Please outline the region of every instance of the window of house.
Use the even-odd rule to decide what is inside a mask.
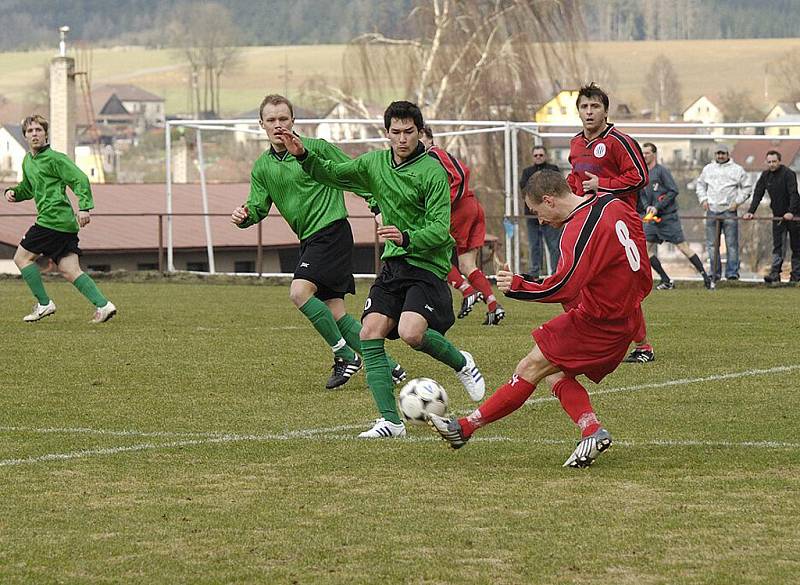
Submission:
[[[91,272],[110,272],[112,267],[108,264],[87,264],[87,270]]]
[[[564,106],[563,106],[560,108],[562,116],[567,114],[567,108]]]
[[[187,262],[187,270],[190,271],[204,272],[208,272],[208,262]]]
[[[553,107],[549,106],[547,109],[548,116],[553,114]]]
[[[234,272],[239,273],[255,273],[255,261],[234,261]]]
[[[158,264],[156,263],[137,263],[137,270],[140,271],[153,271],[158,270]]]
[[[780,128],[779,131],[779,135],[781,135],[785,136],[789,135],[789,128]]]

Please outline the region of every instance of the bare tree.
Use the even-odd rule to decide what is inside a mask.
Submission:
[[[790,101],[800,102],[800,55],[795,51],[789,51],[781,56],[774,66],[777,71],[779,82],[784,91],[784,97]]]
[[[725,91],[720,97],[720,109],[722,110],[724,122],[750,122],[763,120],[764,113],[753,104],[750,94],[745,90],[737,90],[732,88]],[[739,128],[728,130],[732,133],[737,134],[741,132]]]
[[[655,58],[645,76],[645,84],[642,91],[645,103],[653,105],[653,109],[656,119],[660,119],[665,113],[667,116],[680,110],[682,104],[681,85],[670,59],[663,54],[659,54]]]
[[[219,114],[222,76],[234,66],[240,50],[235,45],[240,32],[234,24],[229,10],[224,5],[213,2],[203,2],[198,4],[184,4],[177,7],[169,27],[169,34],[174,38],[182,56],[188,64],[194,103],[199,113],[206,115]]]
[[[579,77],[578,41],[583,38],[584,26],[578,0],[415,0],[407,26],[397,28],[406,32],[403,38],[391,38],[378,34],[361,35],[349,44],[343,60],[345,78],[340,96],[357,96],[354,101],[359,104],[386,104],[388,95],[393,99],[407,99],[420,105],[427,119],[475,119],[532,120],[536,110],[556,93]],[[491,229],[501,231],[502,199],[504,181],[503,134],[487,134],[470,139],[470,151],[464,155],[468,139],[441,139],[439,144],[465,157],[474,170],[475,184],[481,194]]]

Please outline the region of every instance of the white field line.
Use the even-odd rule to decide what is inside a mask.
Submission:
[[[685,378],[660,382],[647,383],[629,386],[596,390],[588,393],[592,396],[624,392],[633,392],[642,390],[664,388],[674,386],[711,382],[764,375],[768,374],[792,372],[800,369],[800,364],[795,365],[781,366],[764,369],[755,369],[725,374],[721,374],[695,378]],[[558,400],[553,396],[529,399],[525,404],[531,404]],[[645,368],[645,365],[638,366]]]
[[[333,433],[360,428],[364,425],[343,425],[334,427],[300,430],[279,434],[245,435],[226,433],[193,433],[121,431],[85,428],[56,428],[0,427],[0,432],[28,432],[32,433],[85,434],[131,437],[197,437],[165,443],[145,443],[121,447],[111,447],[50,454],[21,459],[0,460],[0,467],[5,467],[39,462],[69,460],[99,455],[114,455],[120,453],[218,443],[227,443],[245,441],[279,441],[296,439],[350,440],[355,438],[350,435],[338,435]],[[716,381],[800,370],[800,364],[695,378],[689,378],[600,390],[589,393],[593,395],[627,392],[681,385]],[[777,448],[795,449],[800,448],[800,443],[792,443],[772,441],[751,441],[739,442],[717,441],[676,440],[631,441],[617,440],[615,444],[630,446],[687,446]],[[530,439],[525,443],[538,444],[573,444],[572,440]],[[505,437],[476,437],[472,442],[514,441]],[[437,441],[436,437],[407,437],[404,441],[417,442]],[[543,397],[528,400],[526,404],[554,401],[555,397]]]

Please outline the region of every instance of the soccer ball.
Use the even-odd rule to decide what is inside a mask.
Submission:
[[[399,407],[404,419],[413,424],[425,424],[427,414],[435,414],[443,417],[447,409],[448,396],[444,388],[434,380],[426,378],[416,378],[408,382],[400,391],[398,397]]]

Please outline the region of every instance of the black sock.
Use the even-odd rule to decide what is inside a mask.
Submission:
[[[689,260],[691,263],[701,275],[706,276],[706,272],[704,269],[702,262],[696,253],[689,258]]]
[[[653,269],[658,273],[661,278],[662,282],[669,282],[671,281],[668,275],[663,268],[658,258],[654,255],[650,257],[650,263]]]

